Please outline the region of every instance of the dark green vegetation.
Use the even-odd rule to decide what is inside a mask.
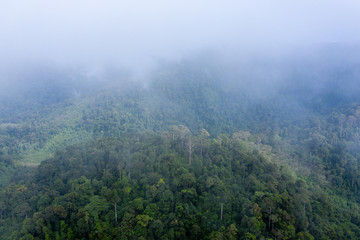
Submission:
[[[67,81],[67,75],[47,74],[33,77],[46,78],[54,81],[41,81],[32,88],[24,88],[19,96],[2,96],[0,127],[0,239],[360,239],[360,195],[359,142],[360,104],[354,83],[357,76],[352,67],[330,65],[331,75],[318,74],[315,78],[313,73],[326,72],[326,68],[304,71],[314,63],[296,65],[287,72],[288,80],[276,83],[277,87],[245,86],[231,76],[223,73],[221,64],[210,61],[203,63],[190,61],[177,64],[170,64],[152,75],[151,80],[145,84],[128,80],[124,74],[115,75],[126,80],[95,82],[88,88],[81,87],[82,77],[76,74],[78,81]],[[339,85],[339,78],[346,86]]]
[[[320,192],[311,196],[303,181],[294,179],[290,173],[263,157],[257,149],[249,150],[241,139],[246,133],[237,133],[230,137],[223,135],[216,139],[208,139],[201,135],[194,139],[198,142],[203,138],[202,158],[199,151],[195,152],[190,165],[187,148],[183,148],[179,132],[172,137],[172,132],[166,132],[161,135],[145,134],[117,139],[104,139],[70,147],[64,152],[56,154],[54,158],[44,161],[25,184],[11,184],[4,191],[2,196],[3,202],[7,209],[3,213],[3,226],[11,225],[1,229],[4,234],[9,234],[18,228],[11,237],[16,238],[33,236],[42,239],[90,238],[95,239],[147,239],[172,239],[187,238],[191,239],[218,238],[235,239],[240,236],[249,239],[261,236],[291,238],[308,234],[303,232],[309,225],[309,221],[315,220],[328,206],[322,206],[326,200]],[[312,202],[316,207],[312,208]]]

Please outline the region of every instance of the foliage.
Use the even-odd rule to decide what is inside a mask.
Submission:
[[[148,133],[146,134],[133,134],[119,138],[105,138],[81,145],[75,145],[47,160],[42,162],[35,173],[31,174],[26,182],[9,185],[1,191],[2,226],[1,233],[3,239],[11,238],[11,233],[17,231],[20,237],[39,239],[67,238],[72,239],[90,238],[129,239],[176,239],[180,237],[187,239],[257,239],[266,238],[289,239],[354,238],[359,237],[360,229],[357,221],[360,217],[356,211],[350,212],[348,208],[339,208],[325,191],[314,192],[303,180],[289,176],[276,165],[257,152],[239,147],[238,133],[232,137],[224,135],[216,139],[207,139],[202,158],[199,150],[195,151],[193,164],[189,165],[186,149],[181,149],[181,139],[172,139],[171,134],[159,135]],[[223,219],[219,218],[221,205],[223,205]],[[352,208],[358,206],[353,202]]]
[[[98,91],[88,90],[80,94],[71,94],[72,89],[80,89],[68,81],[64,90],[51,95],[57,87],[48,82],[43,93],[33,90],[17,100],[1,100],[0,108],[0,239],[274,239],[360,239],[359,193],[360,185],[359,151],[360,147],[359,129],[360,109],[357,98],[349,99],[335,92],[336,99],[330,99],[333,89],[318,95],[311,95],[310,86],[301,86],[294,80],[289,88],[282,88],[272,97],[255,98],[244,89],[222,80],[219,74],[202,65],[187,62],[171,66],[152,77],[152,82],[145,88],[136,83],[126,82],[117,89],[113,84],[103,87]]]

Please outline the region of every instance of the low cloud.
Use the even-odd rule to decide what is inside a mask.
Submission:
[[[210,50],[231,52],[233,48],[247,52],[274,53],[287,51],[300,45],[312,44],[318,42],[355,42],[359,41],[360,4],[356,1],[335,1],[329,0],[311,1],[307,0],[298,2],[281,0],[271,1],[260,0],[252,1],[167,1],[163,0],[151,1],[117,1],[113,0],[99,1],[90,0],[69,1],[47,1],[43,0],[25,1],[16,0],[0,2],[0,33],[1,37],[0,48],[1,53],[0,60],[3,65],[24,64],[28,62],[49,62],[66,65],[111,65],[122,66],[141,71],[151,68],[159,59],[177,59],[198,52]]]

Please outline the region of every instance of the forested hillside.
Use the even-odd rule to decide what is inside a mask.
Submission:
[[[0,239],[360,239],[359,192],[360,188],[359,149],[360,102],[356,94],[357,62],[334,64],[321,50],[317,58],[298,60],[294,63],[288,61],[255,65],[250,63],[231,75],[223,62],[212,59],[193,59],[161,65],[144,79],[135,81],[128,74],[112,72],[93,79],[73,70],[53,70],[28,72],[24,75],[38,80],[30,88],[24,87],[19,94],[2,95],[0,105]],[[280,77],[272,87],[267,87],[265,79],[252,82],[260,76]],[[287,63],[280,75],[279,67]],[[345,85],[339,84],[340,78]]]
[[[347,202],[345,207],[334,203],[327,191],[297,178],[289,168],[280,165],[273,159],[266,158],[259,150],[263,146],[254,144],[253,150],[243,141],[251,137],[248,132],[235,132],[232,136],[222,135],[214,140],[203,134],[188,137],[183,145],[181,131],[169,131],[160,135],[148,134],[125,136],[115,139],[106,138],[83,145],[75,145],[43,162],[35,172],[5,188],[1,196],[3,202],[1,235],[16,239],[178,239],[263,239],[267,238],[286,239],[359,239],[359,214],[355,202]],[[191,141],[203,148],[190,152]]]

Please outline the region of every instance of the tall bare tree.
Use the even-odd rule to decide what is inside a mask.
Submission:
[[[187,144],[186,142],[187,149],[189,153],[189,165],[193,164],[192,163],[192,155],[194,151],[195,147],[194,143],[192,141],[191,135],[188,139]]]
[[[182,150],[184,149],[184,142],[187,135],[191,133],[188,127],[187,127],[183,125],[179,125],[178,127],[179,131],[179,135],[181,140]]]
[[[115,223],[117,223],[118,216],[117,215],[117,204],[120,202],[121,198],[117,191],[114,189],[115,190],[106,189],[104,193],[106,198],[111,204],[114,208],[114,215]]]

